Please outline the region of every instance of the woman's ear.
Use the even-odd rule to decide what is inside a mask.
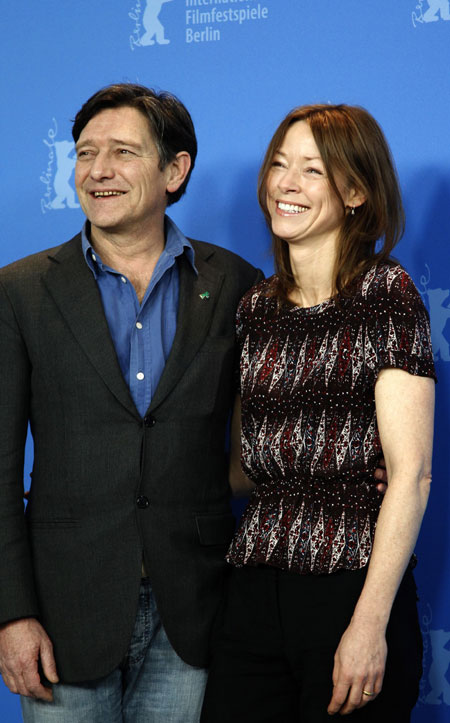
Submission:
[[[347,208],[352,209],[356,208],[364,204],[366,200],[366,196],[363,192],[353,188],[347,192],[346,197],[346,202],[345,204]]]

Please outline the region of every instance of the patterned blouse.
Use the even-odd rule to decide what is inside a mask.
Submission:
[[[266,295],[275,277],[262,281],[243,297],[237,313],[237,332],[240,349],[240,381],[242,405],[242,463],[244,471],[257,485],[244,512],[226,559],[235,566],[265,564],[300,573],[330,573],[339,569],[358,569],[368,564],[382,495],[377,491],[373,475],[381,450],[375,410],[374,389],[379,371],[384,367],[396,367],[415,375],[435,377],[428,314],[411,279],[401,266],[384,264],[374,267],[358,279],[354,296],[336,303],[330,299],[314,307],[277,306],[277,299]]]

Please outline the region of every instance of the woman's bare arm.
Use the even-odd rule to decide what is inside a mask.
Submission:
[[[375,388],[375,398],[379,432],[385,459],[389,483],[380,511],[366,580],[349,626],[342,637],[336,653],[333,676],[334,692],[328,709],[329,713],[348,713],[374,699],[362,694],[363,690],[377,694],[381,690],[387,652],[385,632],[394,598],[414,548],[427,502],[431,479],[431,464],[434,406],[434,381],[430,378],[414,376],[400,369],[388,368],[380,372]]]

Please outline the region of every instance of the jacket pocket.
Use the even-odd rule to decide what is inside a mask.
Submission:
[[[45,520],[37,519],[28,519],[28,525],[33,529],[58,529],[78,527],[80,525],[80,521],[76,519],[67,518],[67,519],[62,518],[60,519]]]

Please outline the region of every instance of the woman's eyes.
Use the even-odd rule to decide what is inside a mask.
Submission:
[[[323,176],[324,174],[322,170],[316,167],[306,167],[303,172],[310,175],[314,175]],[[288,167],[286,163],[280,161],[274,160],[271,165],[274,168],[282,168],[287,169]]]

